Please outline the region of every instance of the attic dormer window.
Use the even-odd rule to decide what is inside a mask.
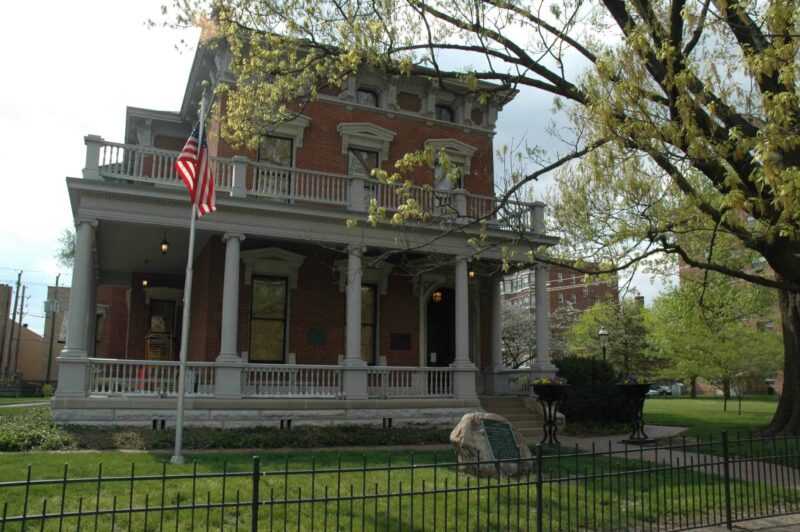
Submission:
[[[356,102],[361,105],[373,107],[378,107],[379,102],[377,93],[375,91],[368,89],[363,89],[359,88],[356,92]]]
[[[448,105],[435,105],[435,115],[437,120],[448,122],[454,122],[454,111],[452,107]]]

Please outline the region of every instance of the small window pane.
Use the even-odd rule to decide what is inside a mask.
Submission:
[[[288,167],[292,167],[292,161],[293,141],[290,139],[268,136],[263,138],[259,146],[258,161],[280,166]]]
[[[357,103],[363,105],[375,107],[378,107],[378,98],[377,93],[371,90],[365,89],[357,89],[356,99]]]
[[[349,174],[364,177],[369,177],[372,170],[378,167],[378,153],[354,148],[348,149],[348,166]]]
[[[253,278],[253,298],[252,317],[266,319],[284,319],[286,288],[284,279]]]
[[[283,321],[262,320],[253,320],[251,324],[250,361],[267,362],[279,362],[283,360],[284,340],[284,325]]]
[[[375,327],[372,325],[362,325],[361,334],[361,356],[363,360],[369,364],[374,364],[375,346]]]
[[[366,285],[368,286],[362,286],[361,299],[362,323],[365,324],[374,324],[375,318],[375,291],[373,286]]]
[[[436,118],[439,120],[449,122],[454,122],[454,112],[452,107],[445,105],[436,105],[435,110]]]
[[[463,170],[461,165],[451,162],[448,174],[444,170],[444,169],[437,159],[434,165],[434,177],[436,189],[443,190],[452,190],[456,188],[460,188],[462,185]]]

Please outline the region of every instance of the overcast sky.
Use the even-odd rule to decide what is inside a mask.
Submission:
[[[3,15],[6,22],[0,34],[0,43],[6,54],[5,82],[0,85],[0,162],[3,173],[4,199],[0,215],[0,283],[14,284],[18,270],[23,270],[23,283],[27,288],[26,323],[38,333],[43,331],[43,304],[46,286],[54,284],[57,273],[61,273],[60,284],[70,286],[70,272],[59,267],[54,258],[60,233],[73,223],[64,177],[80,177],[85,160],[84,135],[97,134],[111,141],[122,142],[126,105],[172,111],[179,109],[192,59],[192,52],[179,52],[175,46],[182,39],[194,43],[198,32],[146,28],[147,18],[158,18],[163,0],[82,0],[71,2],[47,0],[39,3],[5,2]],[[546,123],[551,97],[525,93],[507,107],[499,118],[497,145],[527,136],[534,142],[542,142],[541,132]],[[651,285],[649,278],[641,277],[635,283],[650,303],[661,284]],[[530,112],[537,107],[543,112]]]

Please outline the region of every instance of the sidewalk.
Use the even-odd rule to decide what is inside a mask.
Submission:
[[[623,453],[627,450],[629,459],[639,459],[661,464],[666,463],[677,467],[689,465],[701,468],[705,474],[723,475],[722,456],[691,452],[691,444],[687,445],[686,450],[666,450],[664,445],[654,446],[640,446],[621,443],[628,436],[626,434],[607,436],[583,438],[565,436],[560,438],[563,447],[577,447],[585,450],[601,452],[610,450],[616,453]],[[773,485],[780,486],[788,478],[800,478],[800,470],[767,462],[731,457],[729,470],[731,478],[754,482],[762,482]],[[655,439],[679,436],[687,428],[670,426],[645,425],[645,434]],[[681,442],[673,442],[675,446]]]

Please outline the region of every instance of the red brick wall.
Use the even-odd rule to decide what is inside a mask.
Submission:
[[[421,107],[421,100],[419,96],[415,94],[404,92],[400,92],[397,96],[397,103],[400,108],[406,111],[415,112],[419,112]]]
[[[387,294],[379,296],[380,305],[379,328],[380,326],[379,354],[387,356],[387,364],[393,366],[419,366],[419,297],[413,293],[412,277],[394,274],[389,277]],[[410,334],[411,338],[411,350],[390,350],[391,333]]]
[[[290,297],[289,352],[297,353],[297,364],[336,364],[338,355],[345,353],[345,293],[339,291],[338,278],[335,273],[333,262],[336,256],[310,256],[304,261],[300,269],[297,290],[291,290]],[[312,328],[326,330],[326,341],[324,346],[309,346],[308,330]]]
[[[102,334],[98,334],[96,352],[98,357],[124,358],[128,328],[128,322],[127,293],[130,287],[124,286],[100,285],[97,289],[96,299],[97,305],[106,305],[106,314]]]
[[[465,188],[474,194],[493,195],[493,159],[492,136],[485,133],[464,130],[460,125],[435,122],[428,123],[397,116],[390,118],[384,110],[371,110],[360,108],[348,109],[343,105],[319,102],[311,102],[303,110],[303,114],[311,118],[311,123],[304,133],[303,147],[296,150],[295,167],[342,174],[347,173],[347,156],[342,151],[342,138],[336,127],[341,123],[368,122],[397,133],[391,144],[388,161],[384,162],[383,168],[390,172],[394,171],[394,163],[407,153],[423,149],[426,139],[452,138],[473,146],[478,150],[471,160],[470,174],[465,181]],[[239,154],[256,161],[255,150],[235,149],[222,139],[217,145],[210,152],[224,158]],[[409,176],[418,184],[433,184],[433,168],[421,167]],[[218,131],[217,124],[210,124],[210,131]]]
[[[212,236],[201,251],[194,263],[191,315],[192,324],[189,333],[188,360],[214,361],[220,352],[220,340],[222,305],[222,292],[224,277],[224,260],[225,246],[219,236]]]

